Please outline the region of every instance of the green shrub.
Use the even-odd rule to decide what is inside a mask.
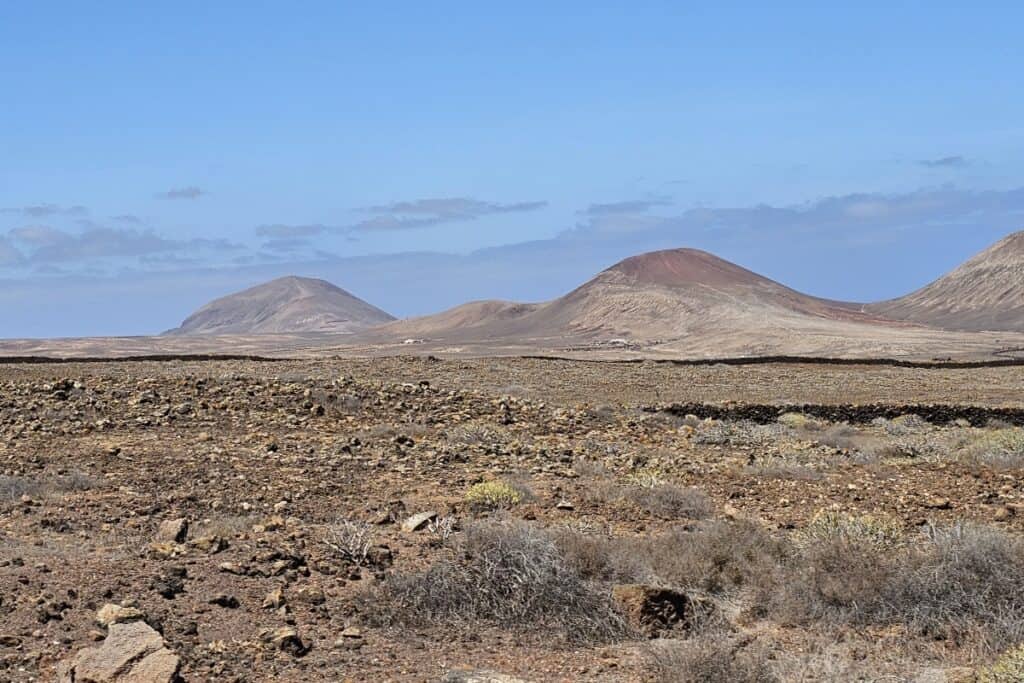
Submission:
[[[472,510],[491,510],[512,508],[523,501],[524,496],[522,491],[508,483],[503,481],[494,480],[476,484],[471,487],[464,496],[464,501]]]

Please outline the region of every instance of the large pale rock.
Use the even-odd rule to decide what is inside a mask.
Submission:
[[[184,518],[177,518],[163,521],[159,526],[154,541],[156,543],[181,543],[185,541],[189,528],[188,521]]]
[[[144,618],[144,614],[139,609],[113,604],[106,604],[97,612],[96,619],[99,624],[105,627],[109,627],[113,624],[140,620]]]
[[[162,636],[150,626],[140,620],[124,623],[111,624],[107,637],[99,647],[84,649],[60,665],[57,672],[59,683],[173,683],[178,680],[179,657],[165,646]]]
[[[424,528],[432,521],[438,517],[437,511],[425,511],[413,515],[407,518],[402,525],[402,530],[408,532],[415,532]]]

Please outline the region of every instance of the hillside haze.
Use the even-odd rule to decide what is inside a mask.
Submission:
[[[215,300],[207,304],[185,319],[180,326],[165,333],[172,335],[209,335],[319,332],[328,333],[353,333],[394,320],[394,317],[330,283],[319,279],[290,276],[277,279]]]
[[[915,292],[899,298],[866,306],[868,310],[884,316],[952,330],[976,331],[991,330],[1024,331],[1024,231],[1019,231],[1006,237],[968,260],[954,270]]]

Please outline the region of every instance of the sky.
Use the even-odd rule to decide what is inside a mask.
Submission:
[[[0,338],[152,334],[171,328],[206,301],[284,274],[323,277],[399,317],[435,312],[472,299],[544,300],[559,296],[624,257],[654,248],[703,248],[810,294],[859,302],[895,297],[920,287],[999,238],[1024,227],[1024,5],[1017,3],[605,2],[429,3],[258,2],[92,3],[35,1],[0,6]]]

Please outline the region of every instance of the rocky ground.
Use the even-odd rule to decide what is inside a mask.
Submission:
[[[990,632],[979,615],[968,628],[880,612],[854,617],[843,595],[823,599],[819,581],[807,603],[825,605],[816,613],[773,600],[809,560],[809,539],[869,542],[890,554],[918,552],[921,531],[966,522],[1007,546],[1014,563],[1024,518],[1024,435],[1010,424],[929,423],[913,416],[854,424],[828,423],[781,409],[775,421],[707,420],[658,410],[675,402],[840,403],[886,402],[1022,408],[1023,369],[930,370],[849,366],[692,367],[501,359],[452,360],[399,359],[353,360],[89,363],[0,366],[0,680],[66,680],[339,681],[527,680],[531,681],[750,680],[969,680],[1012,642],[1013,625]],[[555,577],[576,601],[537,592]],[[693,644],[723,661],[695,665]],[[457,606],[439,592],[474,587]],[[677,566],[681,557],[714,558],[709,566]],[[495,581],[505,575],[525,581],[506,591]]]

